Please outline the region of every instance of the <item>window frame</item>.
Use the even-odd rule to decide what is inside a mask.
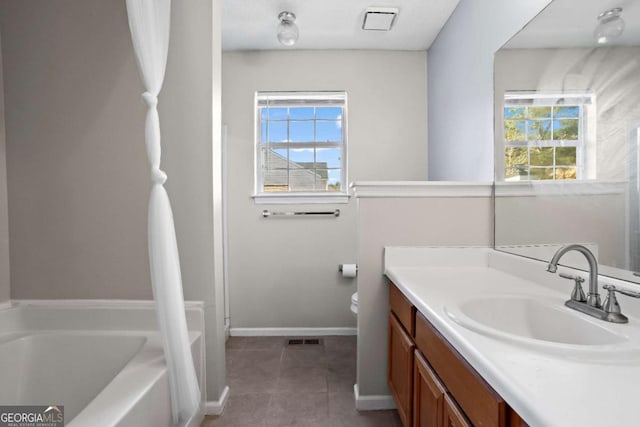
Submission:
[[[552,167],[554,171],[554,178],[545,180],[531,179],[530,172],[528,178],[517,180],[524,182],[557,182],[578,181],[594,177],[595,152],[592,148],[594,135],[590,135],[591,131],[589,123],[595,123],[595,95],[590,92],[550,92],[522,91],[506,91],[502,99],[502,107],[500,111],[500,136],[501,145],[498,179],[503,182],[509,182],[506,177],[506,170],[505,155],[507,147],[527,148],[528,160],[527,166],[528,170],[535,169],[542,169]],[[527,139],[520,141],[507,141],[505,133],[505,109],[511,107],[521,108],[540,107],[556,107],[565,105],[578,106],[580,110],[578,117],[578,140],[553,140],[553,116],[539,120],[551,120],[551,139],[547,140]],[[555,179],[555,172],[557,168],[567,167],[573,165],[557,165],[556,160],[556,148],[563,147],[576,147],[576,179]],[[530,148],[554,148],[554,155],[553,166],[531,166]],[[562,99],[566,100],[564,104],[558,103]],[[517,120],[527,121],[532,119],[526,118]]]
[[[347,203],[350,196],[348,192],[348,142],[347,133],[348,100],[346,91],[256,91],[254,101],[254,193],[252,197],[257,204],[280,203]],[[263,160],[262,153],[264,148],[283,149],[300,149],[319,148],[341,148],[340,165],[340,191],[282,191],[264,192]],[[263,107],[272,105],[279,107],[302,107],[335,106],[342,108],[342,142],[333,142],[319,143],[315,140],[306,142],[294,142],[262,143],[262,122],[261,111]],[[313,122],[317,123],[317,118],[314,117]],[[336,168],[327,168],[328,171]]]

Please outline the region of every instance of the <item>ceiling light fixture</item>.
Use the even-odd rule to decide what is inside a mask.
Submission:
[[[606,44],[619,37],[622,33],[625,27],[625,23],[620,15],[623,9],[620,6],[603,12],[597,18],[599,22],[593,34],[598,44]]]
[[[287,46],[293,46],[297,42],[299,35],[298,26],[295,24],[296,16],[293,12],[283,11],[278,15],[279,23],[277,29],[277,36],[278,40],[282,45]]]

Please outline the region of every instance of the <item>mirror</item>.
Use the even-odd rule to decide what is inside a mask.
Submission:
[[[601,274],[640,283],[640,220],[639,197],[640,177],[638,173],[640,134],[640,0],[554,0],[494,55],[495,122],[495,249],[546,261],[564,244],[579,243],[590,248],[598,258]],[[580,254],[573,253],[562,258],[561,264],[587,270],[586,262]],[[626,23],[622,33],[600,45],[595,38],[616,32],[622,26],[616,14]],[[599,19],[600,14],[614,8],[622,8],[621,12],[614,11]]]

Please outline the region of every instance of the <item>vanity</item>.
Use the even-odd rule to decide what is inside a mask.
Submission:
[[[565,306],[574,284],[546,271],[547,263],[486,248],[431,248],[387,247],[385,251],[385,274],[388,279],[389,305],[388,383],[404,426],[629,426],[638,424],[635,399],[640,378],[640,305],[636,299],[620,298],[621,310],[630,318],[627,324],[610,323],[591,317]],[[605,277],[602,282],[629,289],[629,283]],[[587,278],[588,274],[561,266],[559,272]]]
[[[389,356],[388,383],[397,405],[398,412],[405,426],[465,426],[482,425],[503,427],[524,425],[519,417],[491,387],[420,312],[411,303],[394,284],[390,282],[389,289],[390,312],[389,317]]]

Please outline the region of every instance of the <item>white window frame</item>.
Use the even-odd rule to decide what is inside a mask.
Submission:
[[[506,180],[505,151],[507,147],[533,148],[538,147],[576,147],[576,180],[595,179],[595,99],[595,94],[588,92],[574,92],[570,93],[564,92],[505,92],[503,99],[503,103],[501,111],[500,129],[502,146],[497,177],[501,182]],[[554,107],[563,105],[577,105],[581,109],[578,118],[579,140],[553,140],[553,125],[551,129],[552,140],[537,140],[507,141],[504,133],[505,109],[509,107]],[[567,181],[565,180],[556,180],[554,172],[554,180],[544,180],[550,182]],[[568,165],[555,165],[555,150],[553,168],[560,167]],[[524,179],[528,182],[540,180]],[[529,158],[529,169],[538,167],[531,167]]]
[[[255,97],[254,178],[254,201],[259,204],[281,203],[285,204],[322,203],[347,203],[350,197],[348,193],[347,147],[347,91],[307,92],[294,91],[296,92],[256,92]],[[262,149],[266,147],[285,149],[292,148],[296,149],[315,148],[319,146],[329,148],[341,148],[340,165],[340,191],[315,191],[311,192],[295,191],[263,192],[262,155]],[[342,123],[342,143],[333,142],[319,143],[315,141],[305,142],[297,142],[265,143],[261,142],[261,109],[268,105],[277,107],[336,106],[343,108]]]

